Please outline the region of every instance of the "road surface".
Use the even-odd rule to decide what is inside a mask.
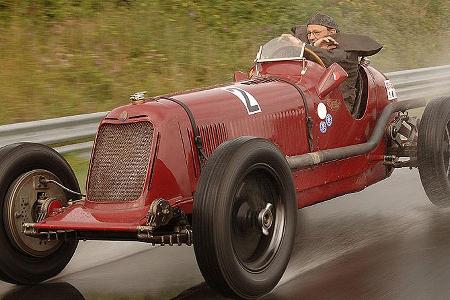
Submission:
[[[298,216],[297,237],[293,254],[287,270],[275,290],[262,299],[450,299],[450,209],[440,210],[433,206],[426,197],[416,170],[401,169],[395,171],[392,177],[361,192],[340,197],[299,211]],[[77,253],[65,271],[58,277],[46,283],[31,287],[18,287],[0,282],[0,296],[4,299],[208,299],[224,299],[205,284],[196,263],[192,247],[152,247],[147,244],[99,242],[81,242]]]

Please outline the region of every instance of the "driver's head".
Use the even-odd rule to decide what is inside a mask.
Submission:
[[[339,27],[335,20],[331,17],[325,14],[316,13],[318,14],[312,16],[309,20],[307,24],[307,35],[308,39],[311,44],[321,38],[329,36],[339,32]]]

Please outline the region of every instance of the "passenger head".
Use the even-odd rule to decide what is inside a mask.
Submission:
[[[318,13],[309,19],[307,26],[307,35],[309,43],[313,43],[319,39],[325,37],[332,35],[339,32],[339,27],[335,20],[331,17],[325,14]]]

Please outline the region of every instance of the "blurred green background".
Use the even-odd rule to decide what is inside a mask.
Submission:
[[[274,36],[288,32],[293,25],[302,24],[315,12],[325,12],[335,17],[344,32],[368,34],[384,45],[384,50],[372,59],[374,65],[385,72],[402,69],[423,67],[450,63],[450,28],[450,0],[422,1],[409,0],[401,1],[380,0],[374,1],[275,0],[269,1],[262,0],[252,1],[218,0],[205,1],[183,0],[147,1],[141,0],[112,0],[106,1],[84,0],[0,0],[0,124],[10,123],[107,110],[128,102],[129,94],[146,89],[153,95],[230,81],[235,70],[247,70],[251,65],[258,46]]]
[[[249,70],[259,45],[279,34],[289,32],[292,26],[302,24],[314,13],[323,12],[334,16],[344,32],[370,35],[385,46],[382,52],[372,58],[373,64],[383,71],[417,68],[450,63],[450,0],[422,1],[411,0],[399,1],[384,0],[370,1],[291,0],[253,1],[219,0],[173,0],[155,1],[133,0],[0,0],[0,124],[3,124],[108,110],[128,102],[129,95],[137,91],[145,90],[154,95],[231,81],[234,70]],[[87,159],[68,154],[68,159],[83,186],[86,176]]]

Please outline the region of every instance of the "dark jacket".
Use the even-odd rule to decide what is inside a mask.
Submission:
[[[354,52],[348,52],[340,48],[329,50],[312,46],[310,45],[305,46],[313,51],[321,58],[325,65],[327,67],[336,62],[348,73],[348,77],[339,87],[339,88],[343,95],[344,100],[349,103],[352,108],[355,100],[356,94],[356,84],[358,76],[358,68],[359,60],[358,55]]]
[[[358,74],[359,57],[374,55],[382,49],[382,45],[381,45],[369,37],[361,35],[338,33],[332,36],[340,45],[335,49],[331,50],[315,47],[311,45],[307,45],[308,48],[316,53],[323,61],[326,67],[328,67],[333,63],[338,63],[348,74],[348,78],[341,84],[340,89],[346,102],[352,107],[354,103],[356,94],[356,85]],[[301,26],[292,27],[292,31],[295,36],[304,42],[308,43],[307,34],[307,27],[303,25]]]

